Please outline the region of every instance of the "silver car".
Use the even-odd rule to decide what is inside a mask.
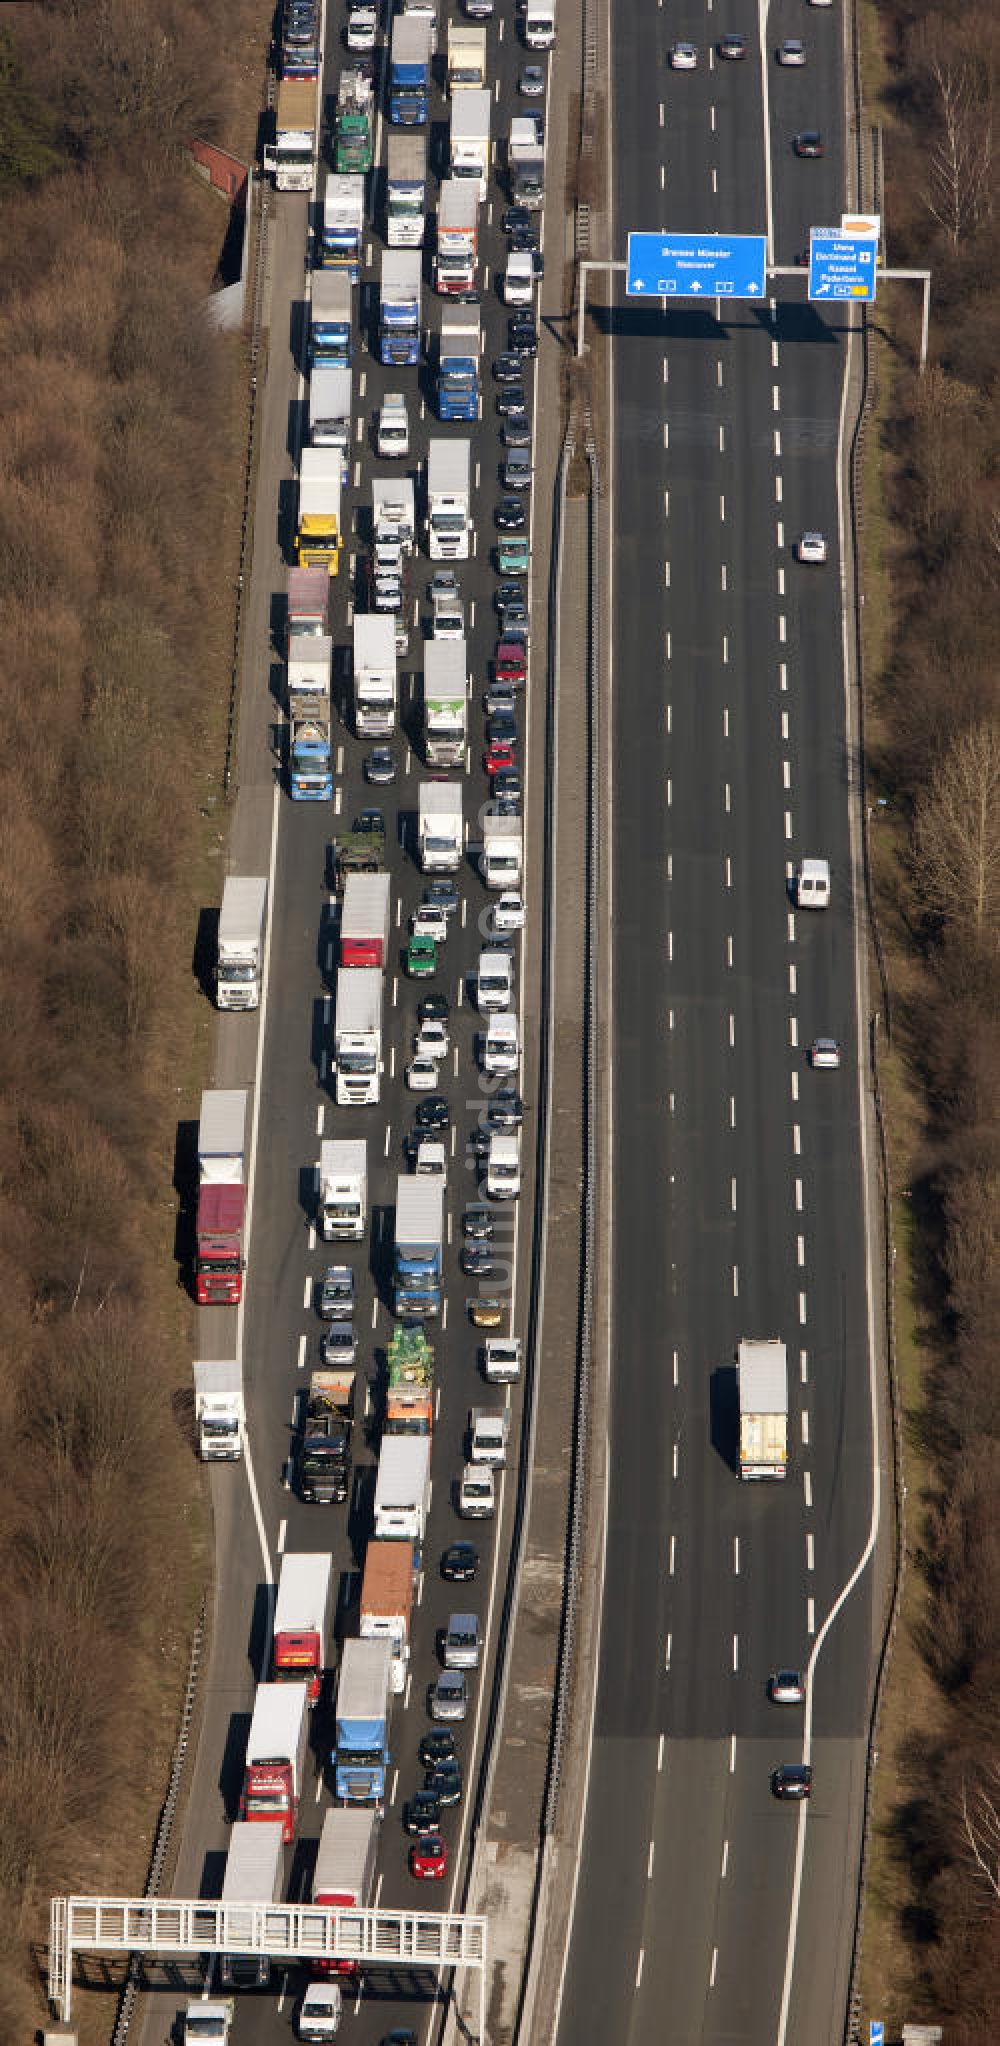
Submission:
[[[481,1648],[481,1632],[478,1616],[471,1613],[454,1612],[449,1617],[443,1643],[443,1659],[445,1670],[478,1669],[480,1660]]]
[[[503,477],[504,487],[508,489],[523,490],[530,488],[532,477],[532,466],[530,450],[520,447],[509,448],[506,454]]]
[[[446,1668],[428,1690],[428,1710],[432,1719],[455,1722],[465,1720],[468,1709],[468,1692],[465,1675],[456,1670]]]
[[[796,1670],[779,1670],[771,1675],[768,1682],[768,1695],[772,1703],[781,1704],[802,1704],[805,1698],[805,1686],[802,1674]]]

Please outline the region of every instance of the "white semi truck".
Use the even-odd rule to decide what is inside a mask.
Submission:
[[[321,1235],[325,1241],[362,1240],[367,1226],[367,1146],[365,1140],[324,1139],[321,1144],[319,1167],[319,1191],[318,1208]]]
[[[429,444],[427,474],[427,525],[429,554],[432,561],[465,560],[470,554],[470,494],[471,446],[468,439],[455,440],[432,436]]]
[[[203,1461],[235,1461],[241,1457],[244,1413],[241,1370],[239,1360],[208,1359],[194,1362],[195,1409],[199,1454]]]
[[[373,1105],[378,1103],[380,1093],[382,1016],[384,976],[378,968],[340,968],[337,973],[334,1027],[334,1052],[337,1104],[344,1106]]]
[[[353,621],[353,685],[355,728],[359,737],[387,737],[395,732],[397,712],[397,660],[394,621],[392,615],[356,612]]]
[[[466,640],[438,638],[425,643],[424,652],[424,718],[426,759],[429,766],[466,766],[467,724],[468,655]]]
[[[422,871],[429,874],[455,873],[460,867],[464,850],[464,835],[461,782],[452,781],[420,783],[418,793],[418,856]]]

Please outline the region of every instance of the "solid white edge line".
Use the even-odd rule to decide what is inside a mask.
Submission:
[[[862,1184],[865,1220],[865,1261],[872,1455],[872,1496],[868,1538],[856,1565],[821,1624],[807,1666],[802,1761],[808,1762],[811,1754],[813,1677],[826,1637],[871,1560],[878,1539],[881,1511],[879,1400],[872,1250],[875,1237],[863,1060],[858,1060],[857,1082]],[[785,2046],[795,1961],[809,1800],[800,1803],[788,1938],[776,2046]],[[854,937],[856,1026],[859,1044],[864,1043],[864,940],[858,911],[861,864],[857,803],[851,802],[848,815],[851,856],[852,927]],[[837,492],[842,563],[845,557],[847,522],[843,496],[843,460],[850,363],[856,344],[856,329],[852,325],[843,379],[838,437]],[[842,604],[842,664],[846,732],[849,745],[853,725],[848,606]]]
[[[261,1092],[261,1079],[266,1028],[267,1004],[273,916],[267,918],[258,1020],[250,1142],[250,1161],[248,1174],[246,1230],[247,1270],[252,1271],[250,1255]],[[243,1461],[261,1549],[268,1603],[267,1620],[262,1648],[259,1681],[265,1681],[269,1664],[274,1604],[274,1573],[263,1520],[253,1464],[247,1415],[247,1402],[244,1388]],[[275,781],[272,797],[271,839],[268,870],[268,903],[273,905],[281,790]],[[241,1385],[243,1381],[244,1320],[247,1286],[245,1280],[237,1310],[236,1354],[240,1365]]]

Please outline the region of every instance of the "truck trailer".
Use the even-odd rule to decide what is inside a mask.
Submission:
[[[448,26],[447,65],[447,83],[450,96],[465,90],[486,88],[486,32],[485,27],[451,21]]]
[[[433,1424],[434,1382],[434,1354],[422,1324],[395,1324],[387,1351],[387,1378],[384,1425],[384,1434],[431,1436]]]
[[[382,251],[379,308],[379,350],[381,363],[391,365],[413,365],[419,361],[422,258],[417,248],[389,248]]]
[[[396,1540],[423,1543],[430,1496],[430,1438],[413,1435],[384,1435],[381,1443],[376,1482],[374,1513],[374,1535],[376,1540]]]
[[[397,1180],[393,1275],[393,1312],[400,1320],[420,1320],[437,1317],[441,1313],[442,1292],[444,1209],[444,1185],[440,1180],[420,1175],[400,1175]]]
[[[264,171],[274,177],[276,191],[312,192],[316,173],[317,141],[316,117],[317,91],[313,82],[295,78],[281,80],[278,91],[274,138],[263,150]]]
[[[283,1839],[279,1827],[263,1826],[242,1821],[231,1828],[220,1902],[227,1906],[226,1937],[246,1942],[243,1950],[226,1951],[220,1955],[220,1982],[225,1988],[244,1989],[267,1986],[270,1969],[269,1956],[253,1951],[253,1941],[260,1928],[260,1906],[280,1900],[284,1877]]]
[[[359,1625],[361,1638],[388,1641],[391,1650],[390,1679],[393,1694],[398,1695],[404,1691],[410,1656],[410,1630],[415,1571],[413,1546],[410,1542],[383,1541],[369,1543],[366,1551],[362,1587]]]
[[[468,652],[466,640],[437,639],[427,642],[424,649],[424,726],[426,759],[429,766],[465,766],[467,737]]]
[[[437,293],[446,295],[468,291],[474,288],[477,256],[480,199],[475,185],[472,181],[451,177],[443,181],[439,195],[434,266],[434,283]]]
[[[382,1019],[384,976],[378,968],[339,968],[337,974],[334,1023],[334,1062],[336,1073],[336,1100],[340,1106],[367,1106],[377,1104],[380,1092]]]
[[[355,729],[359,737],[387,737],[395,732],[397,709],[397,659],[393,618],[384,614],[356,612],[353,621],[353,698]]]
[[[391,903],[389,873],[371,875],[349,875],[345,881],[340,923],[340,966],[345,967],[387,967]]]
[[[296,555],[299,566],[324,567],[331,576],[338,572],[342,540],[341,503],[343,467],[340,451],[336,448],[308,447],[300,451],[298,487],[298,517],[296,537]]]
[[[361,247],[365,213],[364,177],[357,173],[329,173],[325,184],[323,217],[320,233],[320,263],[322,268],[344,269],[352,284],[357,284],[360,277]]]
[[[248,1823],[280,1824],[282,1840],[287,1844],[293,1841],[303,1784],[309,1733],[308,1688],[304,1682],[260,1684],[257,1689],[247,1746],[243,1787],[239,1817]]]
[[[198,1143],[199,1190],[197,1203],[195,1288],[198,1305],[238,1305],[242,1292],[244,1261],[243,1239],[246,1201],[246,1090],[207,1090],[202,1093]]]
[[[490,108],[491,96],[487,88],[475,88],[462,91],[453,97],[451,104],[449,173],[452,179],[473,182],[481,202],[486,200],[490,161]]]
[[[351,1480],[351,1443],[356,1375],[354,1369],[320,1368],[311,1374],[298,1441],[297,1468],[299,1494],[305,1502],[326,1505],[344,1502],[348,1496]]]
[[[387,1641],[351,1638],[344,1642],[337,1692],[335,1744],[331,1758],[334,1770],[336,1797],[349,1805],[382,1805],[385,1797],[386,1771],[390,1759],[389,1736],[391,1644]]]
[[[396,14],[392,24],[389,81],[389,116],[392,126],[422,126],[427,122],[433,33],[432,23],[423,16]]]
[[[739,1403],[739,1468],[742,1479],[784,1479],[787,1469],[788,1384],[786,1346],[779,1338],[740,1339],[737,1352],[737,1368]]]
[[[345,268],[318,269],[311,273],[311,293],[309,301],[308,352],[311,370],[320,364],[349,367],[351,361],[353,300],[351,278]]]
[[[331,800],[333,791],[331,737],[331,678],[333,647],[332,637],[316,637],[301,642],[288,662],[287,675],[289,727],[289,784],[292,800]]]
[[[387,144],[387,241],[390,248],[421,247],[424,238],[426,202],[427,137],[418,131],[393,130],[389,134]]]
[[[481,334],[479,313],[464,307],[448,306],[443,309],[439,339],[437,389],[438,413],[442,421],[476,421],[480,415],[480,366]]]
[[[334,1584],[332,1555],[317,1553],[297,1553],[282,1556],[274,1615],[272,1657],[272,1679],[275,1683],[305,1681],[310,1705],[319,1697],[330,1635]]]
[[[428,506],[427,511],[428,550],[432,561],[467,560],[470,550],[470,492],[471,446],[468,439],[455,440],[433,437],[429,441],[427,473]]]
[[[216,1003],[221,1011],[253,1010],[259,1007],[267,888],[267,878],[226,876],[219,920],[216,974]]]

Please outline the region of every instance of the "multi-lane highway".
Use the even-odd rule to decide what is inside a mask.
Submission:
[[[698,308],[618,313],[610,333],[612,602],[613,1270],[609,1526],[591,1776],[561,2014],[561,2038],[667,2039],[672,2046],[842,2037],[874,1626],[869,1576],[863,1574],[823,1639],[824,1623],[867,1547],[873,1508],[873,1417],[861,1127],[864,1045],[858,1026],[837,474],[848,362],[846,322],[816,317],[795,286],[770,307],[733,306],[721,326]],[[683,5],[614,11],[610,51],[614,253],[630,228],[773,232],[773,261],[791,265],[813,225],[838,220],[845,201],[841,17],[787,0],[754,16]],[[783,1484],[742,1485],[736,1475],[735,1346],[742,1335],[782,1337],[790,1355],[789,1472]],[[813,918],[794,910],[788,881],[800,857],[828,857],[835,877],[831,910]],[[813,1658],[809,1716],[768,1702],[768,1673]],[[797,1809],[770,1796],[771,1768],[809,1754],[815,1770],[811,1805]],[[792,545],[804,527],[827,534],[827,565],[799,566]],[[807,1046],[827,1032],[841,1041],[840,1072],[812,1071]],[[824,130],[825,157],[799,160],[790,143],[800,127]],[[804,68],[778,67],[774,48],[792,34],[807,42]],[[672,71],[666,54],[675,36],[697,45],[697,69]],[[732,29],[748,37],[744,61],[719,62],[713,45]]]
[[[231,871],[271,871],[269,959],[259,1038],[252,1019],[226,1018],[219,1029],[218,1084],[256,1084],[255,1174],[245,1309],[241,1310],[248,1453],[244,1466],[213,1474],[219,1568],[215,1659],[174,1893],[218,1895],[230,1822],[237,1816],[242,1758],[255,1684],[265,1670],[270,1602],[283,1553],[329,1549],[346,1587],[361,1568],[370,1527],[378,1443],[372,1406],[355,1427],[355,1480],[348,1508],[305,1506],[289,1477],[304,1385],[320,1354],[314,1288],[327,1262],[349,1258],[357,1272],[360,1375],[374,1383],[391,1329],[391,1261],[396,1179],[419,1098],[403,1082],[423,988],[402,970],[409,916],[425,891],[414,850],[418,784],[426,775],[420,740],[422,644],[430,629],[429,561],[422,545],[412,565],[409,652],[402,659],[398,780],[387,789],[366,786],[362,764],[370,743],[355,736],[349,702],[336,687],[334,804],[290,803],[280,759],[285,583],[293,531],[294,465],[305,413],[301,352],[310,213],[304,198],[280,194],[273,200],[268,248],[270,364],[263,405],[239,796],[229,861]],[[457,878],[460,902],[434,986],[450,997],[453,1054],[441,1079],[450,1107],[444,1314],[432,1329],[436,1385],[431,1506],[414,1622],[410,1681],[392,1716],[392,1760],[373,1902],[444,1910],[456,1896],[491,1669],[494,1625],[457,1744],[466,1780],[463,1806],[442,1816],[450,1863],[445,1883],[421,1886],[409,1875],[401,1805],[423,1782],[416,1747],[429,1726],[425,1690],[438,1671],[438,1635],[451,1611],[475,1606],[486,1628],[494,1621],[509,1533],[510,1471],[500,1484],[496,1523],[460,1522],[453,1505],[471,1405],[502,1406],[506,1389],[485,1386],[476,1364],[484,1334],[470,1324],[466,1303],[481,1290],[508,1293],[507,1327],[520,1334],[518,1275],[498,1286],[463,1276],[459,1264],[462,1207],[479,1192],[469,1144],[489,1096],[474,1055],[481,1024],[469,997],[491,903],[474,858],[489,788],[483,768],[484,696],[496,634],[493,508],[502,493],[500,427],[490,361],[507,343],[507,314],[496,289],[506,250],[499,217],[506,200],[494,175],[480,221],[484,389],[480,422],[443,425],[434,417],[432,364],[442,301],[429,292],[431,232],[426,236],[421,366],[385,368],[376,357],[377,286],[384,235],[384,180],[375,169],[355,306],[354,439],[341,572],[330,588],[336,675],[343,675],[354,604],[363,608],[372,475],[390,472],[375,456],[373,420],[386,390],[406,393],[412,445],[404,473],[421,476],[431,433],[472,440],[474,547],[457,566],[466,612],[471,684],[469,769],[462,778],[469,853]],[[329,842],[370,804],[385,810],[392,903],[381,1104],[361,1111],[335,1107],[329,1063],[338,912],[327,887]],[[316,1167],[323,1136],[367,1137],[371,1231],[363,1251],[316,1241]],[[329,1790],[330,1701],[314,1714],[313,1754],[284,1895],[306,1896]],[[436,1983],[373,1975],[350,2026],[359,2042],[430,2017]],[[495,160],[517,102],[517,75],[526,53],[507,14],[486,24]],[[301,1982],[277,1978],[272,1994],[239,2000],[235,2038],[287,2036]],[[433,213],[447,154],[447,104],[442,85],[447,16],[442,9],[429,130],[428,215]],[[346,6],[328,0],[323,98],[328,117],[345,62]],[[474,1586],[447,1586],[438,1572],[443,1547],[462,1534],[476,1540],[482,1563]],[[217,1309],[200,1314],[198,1355],[232,1355],[237,1315]],[[531,1115],[523,1134],[523,1211],[533,1200]],[[376,164],[385,167],[384,92],[376,132]],[[516,1459],[519,1387],[509,1388],[514,1420],[508,1464]],[[531,692],[517,711],[523,749],[531,717]],[[392,9],[385,8],[376,73],[379,78]],[[325,128],[319,200],[330,150]],[[526,361],[525,380],[533,404],[533,362]],[[531,819],[525,820],[530,888]]]

